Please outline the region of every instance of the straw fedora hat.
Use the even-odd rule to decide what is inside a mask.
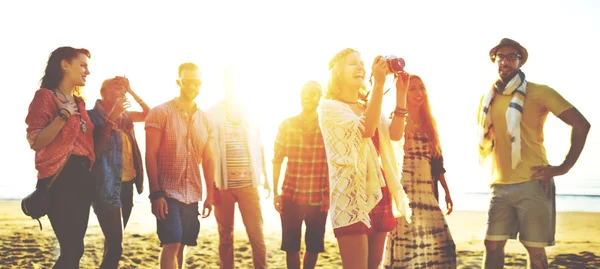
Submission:
[[[521,61],[521,65],[524,65],[528,58],[528,53],[526,49],[516,41],[513,40],[508,38],[503,38],[499,43],[499,44],[492,48],[489,52],[489,56],[491,61],[494,62],[494,57],[498,48],[505,46],[511,46],[518,50],[520,55],[522,56]]]

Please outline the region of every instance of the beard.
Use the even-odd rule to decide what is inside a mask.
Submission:
[[[506,69],[505,67],[501,67],[498,71],[500,79],[504,82],[506,83],[507,82],[514,77],[518,70],[519,69],[515,69],[509,68],[511,69]]]

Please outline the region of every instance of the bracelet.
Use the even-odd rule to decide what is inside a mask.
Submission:
[[[407,113],[407,109],[406,108],[396,107],[394,111],[394,112],[399,113]]]
[[[166,197],[166,192],[163,190],[158,190],[160,191],[156,191],[149,195],[149,199],[152,201],[153,201],[162,197]]]
[[[392,111],[389,117],[389,119],[392,119],[394,117],[401,117],[403,118],[407,116],[407,110],[406,108],[396,107],[394,111]]]
[[[395,117],[406,118],[407,116],[407,114],[404,114],[392,112],[389,117],[389,119],[393,119]]]
[[[60,114],[63,114],[61,113],[60,112],[62,112],[63,110],[66,111],[68,114],[68,118],[69,116],[70,118],[71,114],[66,108],[61,108],[59,111],[59,115]]]
[[[63,121],[67,122],[66,121],[70,118],[62,113],[58,113],[58,117],[60,117]]]

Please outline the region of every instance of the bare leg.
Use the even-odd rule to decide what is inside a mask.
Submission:
[[[368,262],[369,240],[367,235],[348,235],[342,236],[337,238],[340,254],[342,260],[342,264],[344,269],[364,269],[368,267]]]
[[[316,263],[318,258],[319,253],[314,253],[306,251],[304,256],[303,263],[303,269],[313,269],[316,267]]]
[[[286,259],[287,269],[300,269],[300,256],[299,251],[297,252],[286,252]]]
[[[485,253],[483,263],[483,269],[500,269],[504,268],[504,248],[507,240],[500,241],[496,241],[484,240],[485,248]]]
[[[387,232],[380,232],[372,234],[368,238],[369,242],[369,246],[368,268],[371,269],[377,269],[379,268],[383,258],[383,254],[385,245],[385,241],[387,236]]]
[[[183,244],[181,244],[178,253],[178,263],[179,269],[183,269],[185,265],[185,260],[184,262],[185,254],[185,245]]]
[[[181,243],[172,243],[168,244],[164,244],[161,251],[160,263],[161,269],[175,269],[179,268],[177,260],[178,259],[179,251],[181,247]]]
[[[527,268],[534,269],[547,269],[550,267],[549,266],[545,250],[545,248],[527,247],[528,246],[524,247],[527,249],[529,258],[529,267]]]

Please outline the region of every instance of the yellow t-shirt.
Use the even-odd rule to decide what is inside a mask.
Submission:
[[[526,90],[526,96],[523,107],[523,113],[521,121],[521,152],[522,162],[513,170],[511,166],[511,144],[507,129],[506,112],[513,96],[496,95],[490,108],[490,113],[494,131],[495,139],[494,157],[495,161],[492,165],[492,184],[513,184],[525,182],[531,180],[533,174],[532,167],[544,165],[548,164],[545,148],[543,144],[544,137],[543,132],[543,127],[548,114],[550,112],[557,116],[574,106],[568,102],[557,92],[553,89],[547,86],[528,82]]]
[[[129,138],[125,132],[118,130],[118,134],[119,133],[123,142],[122,154],[123,154],[122,158],[123,162],[122,173],[122,182],[127,182],[135,179],[136,175],[136,171],[134,166],[133,155],[133,150],[131,142]]]

